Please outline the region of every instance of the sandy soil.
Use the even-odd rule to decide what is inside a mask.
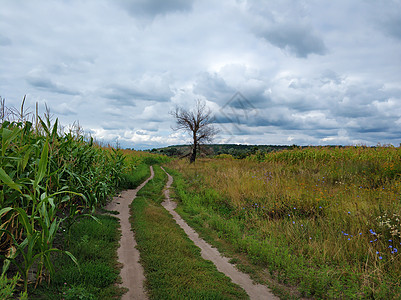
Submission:
[[[154,175],[153,168],[150,166],[151,175],[149,178],[134,190],[127,190],[122,192],[118,197],[114,197],[111,203],[107,205],[106,209],[120,212],[117,216],[120,220],[121,230],[122,234],[118,251],[118,261],[123,264],[120,274],[122,278],[122,283],[120,286],[128,288],[128,292],[122,296],[122,300],[131,299],[148,299],[145,292],[143,284],[145,279],[143,268],[139,262],[140,257],[139,252],[136,248],[137,244],[134,237],[134,234],[131,230],[131,224],[129,220],[130,216],[130,211],[129,206],[135,197],[137,193]]]
[[[176,208],[176,203],[169,198],[169,189],[174,179],[163,169],[169,177],[164,192],[166,199],[162,204],[170,213],[181,228],[185,231],[188,236],[201,250],[201,254],[204,259],[212,261],[220,272],[231,278],[233,282],[241,286],[247,293],[251,299],[259,299],[264,300],[275,299],[279,299],[278,297],[274,296],[266,286],[259,284],[255,284],[248,275],[237,270],[233,265],[229,263],[229,259],[221,255],[216,248],[212,248],[212,246],[199,237],[199,236],[178,214],[174,209]]]

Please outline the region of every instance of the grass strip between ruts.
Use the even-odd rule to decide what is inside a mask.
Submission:
[[[232,283],[230,279],[218,271],[212,262],[204,260],[201,256],[200,251],[186,235],[184,231],[177,225],[170,215],[160,204],[164,198],[162,193],[166,180],[166,176],[159,166],[154,167],[155,177],[139,192],[137,197],[131,206],[132,223],[146,277],[146,288],[151,299],[248,299],[247,293],[240,287]]]

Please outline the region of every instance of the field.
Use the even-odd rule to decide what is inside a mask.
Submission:
[[[388,146],[368,147],[320,147],[296,148],[268,153],[257,151],[243,159],[234,159],[231,155],[222,154],[212,158],[203,158],[190,165],[185,159],[172,161],[165,156],[101,146],[78,130],[61,131],[57,120],[53,122],[45,116],[34,120],[2,120],[0,131],[1,141],[0,174],[0,262],[2,266],[0,281],[0,298],[14,297],[48,299],[108,299],[121,296],[123,289],[117,287],[119,266],[116,260],[119,232],[117,218],[103,215],[103,207],[119,190],[136,187],[149,176],[149,165],[155,165],[156,176],[139,194],[131,209],[133,229],[136,233],[147,280],[148,293],[154,298],[204,297],[208,298],[245,298],[245,293],[199,256],[199,251],[178,227],[160,204],[166,177],[157,165],[163,164],[174,177],[174,197],[179,203],[177,210],[204,238],[224,252],[238,268],[251,274],[255,280],[267,284],[282,298],[325,298],[401,299],[401,263],[401,148]]]
[[[61,130],[57,120],[53,122],[45,115],[42,120],[38,115],[35,122],[22,117],[17,120],[2,120],[0,131],[1,141],[0,174],[0,262],[2,269],[0,280],[0,299],[6,299],[12,295],[15,289],[25,298],[39,286],[44,295],[43,288],[50,293],[49,299],[53,299],[66,288],[60,277],[60,266],[67,265],[75,270],[64,275],[75,279],[80,278],[80,283],[70,279],[73,300],[81,292],[89,299],[103,294],[98,285],[100,281],[103,289],[108,289],[117,295],[122,293],[112,288],[118,277],[115,253],[119,236],[118,223],[106,219],[98,213],[116,192],[122,189],[135,187],[148,176],[148,164],[159,163],[166,161],[165,157],[127,150],[120,150],[109,147],[101,147],[89,137],[83,136],[78,128],[65,132]],[[94,251],[82,258],[87,242],[93,247],[96,243],[101,244],[105,242],[111,248],[100,257]],[[110,236],[93,236],[93,232],[101,230],[104,222],[110,223]],[[82,275],[80,266],[85,266],[86,275]],[[88,222],[93,225],[81,226],[82,222]],[[48,288],[44,288],[49,282],[53,283]],[[109,276],[104,282],[100,279]],[[98,229],[90,230],[91,226]]]
[[[302,148],[251,156],[244,160],[236,160],[226,154],[214,159],[202,159],[191,165],[184,161],[170,163],[169,168],[176,171],[176,197],[180,202],[179,210],[186,219],[213,242],[233,255],[244,254],[250,265],[242,267],[251,271],[267,269],[272,277],[267,282],[283,297],[352,298],[401,299],[401,258],[399,254],[401,247],[401,224],[400,220],[401,204],[401,149],[393,147],[321,147]]]

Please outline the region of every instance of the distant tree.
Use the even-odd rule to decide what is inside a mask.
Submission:
[[[211,142],[213,138],[218,132],[216,128],[212,124],[214,120],[211,109],[207,108],[205,102],[197,99],[195,107],[193,110],[188,110],[182,107],[178,106],[175,109],[171,114],[175,119],[176,125],[172,130],[184,130],[188,132],[191,136],[192,140],[192,152],[190,156],[190,164],[196,161],[197,151],[200,145],[207,142]]]

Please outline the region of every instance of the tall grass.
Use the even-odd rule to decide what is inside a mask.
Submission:
[[[401,257],[398,252],[401,247],[400,197],[401,191],[400,175],[401,171],[400,148],[388,147],[346,147],[342,148],[310,148],[272,153],[265,156],[262,162],[221,159],[217,160],[201,160],[195,165],[189,165],[184,162],[169,165],[184,174],[187,183],[181,187],[177,186],[177,194],[183,202],[183,209],[200,219],[208,226],[218,231],[240,251],[247,253],[254,263],[266,266],[279,281],[296,285],[302,295],[321,297],[357,297],[400,298],[401,292],[398,284],[401,279]]]

